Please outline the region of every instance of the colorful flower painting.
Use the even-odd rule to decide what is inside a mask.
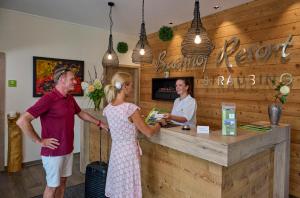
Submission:
[[[55,84],[54,83],[53,76],[54,70],[57,65],[62,65],[66,66],[71,69],[74,73],[76,77],[77,85],[76,83],[75,89],[71,94],[75,96],[83,96],[83,92],[81,87],[81,83],[84,79],[84,61],[75,60],[59,59],[55,58],[37,57],[33,56],[33,97],[39,97],[50,91],[54,88]]]

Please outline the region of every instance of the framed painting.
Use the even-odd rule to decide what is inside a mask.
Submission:
[[[66,66],[72,70],[74,72],[77,83],[76,83],[74,91],[71,94],[75,96],[83,96],[83,92],[81,88],[81,83],[84,79],[84,61],[76,60],[60,59],[56,58],[38,57],[34,56],[33,59],[33,97],[40,97],[53,89],[55,85],[54,83],[53,76],[54,70],[57,65],[62,65]]]

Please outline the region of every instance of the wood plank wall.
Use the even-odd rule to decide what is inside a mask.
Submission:
[[[128,102],[132,102],[136,104],[140,103],[139,102],[139,85],[138,81],[140,73],[139,71],[139,67],[135,66],[123,65],[119,65],[119,67],[112,67],[106,68],[105,73],[105,79],[109,82],[106,82],[106,84],[110,84],[111,82],[111,80],[114,74],[118,72],[125,72],[131,74],[134,80],[132,80],[136,83],[133,86],[133,94],[128,98]]]
[[[6,117],[5,114],[5,54],[0,52],[0,171],[3,171],[4,169],[4,163],[5,147],[4,143],[5,133],[4,135],[5,129],[5,121]]]
[[[293,46],[286,50],[291,53],[289,62],[284,64],[277,58],[273,55],[269,61],[265,62],[257,62],[240,66],[237,66],[234,60],[234,56],[230,57],[230,61],[233,65],[233,70],[232,77],[245,76],[255,74],[258,82],[258,76],[275,76],[278,78],[283,73],[288,72],[293,75],[294,80],[291,92],[284,107],[281,122],[286,123],[290,123],[292,127],[292,132],[290,182],[290,194],[300,197],[300,88],[300,0],[257,0],[252,2],[203,18],[202,22],[206,28],[210,37],[215,45],[215,48],[208,60],[206,73],[210,78],[222,75],[228,77],[229,73],[224,63],[219,66],[216,65],[216,58],[218,53],[224,45],[225,40],[229,40],[234,36],[240,39],[240,49],[254,45],[271,44],[279,44],[285,42],[291,33],[293,36]],[[220,127],[221,113],[220,115],[221,102],[235,102],[237,106],[238,123],[244,123],[261,120],[268,120],[267,107],[273,100],[274,91],[270,85],[256,83],[258,84],[253,87],[249,86],[232,88],[220,87],[215,84],[207,86],[202,85],[203,79],[202,68],[185,71],[177,71],[171,70],[170,77],[183,76],[194,76],[195,94],[198,103],[197,116],[198,124],[207,125],[216,128]],[[180,46],[184,35],[190,26],[190,22],[188,22],[174,27],[174,36],[172,40],[168,42],[163,42],[159,40],[158,33],[149,34],[148,38],[153,50],[155,60],[157,60],[158,55],[162,50],[167,50],[166,62],[174,60],[181,57],[181,50]],[[163,73],[157,73],[154,68],[154,65],[147,64],[141,66],[141,74],[140,105],[143,109],[143,113],[147,114],[154,106],[172,109],[172,103],[168,102],[151,101],[151,79],[155,77],[163,77]]]

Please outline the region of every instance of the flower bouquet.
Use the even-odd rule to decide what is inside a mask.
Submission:
[[[278,100],[282,103],[280,104],[284,104],[286,103],[286,99],[288,95],[290,92],[290,87],[285,84],[286,83],[281,82],[280,81],[278,85],[277,86],[275,81],[272,81],[272,82],[275,87],[275,89],[276,93],[274,97],[275,99],[275,104]]]
[[[81,84],[81,86],[84,92],[85,97],[86,96],[93,102],[95,111],[100,110],[100,106],[102,99],[105,95],[104,92],[104,88],[103,84],[100,79],[97,78],[97,73],[95,67],[95,79],[92,79],[89,71],[90,81],[86,82],[84,80]]]
[[[288,94],[290,93],[290,87],[286,84],[284,82],[280,82],[277,84],[273,79],[272,83],[275,87],[276,94],[274,96],[274,103],[268,106],[268,112],[271,125],[278,125],[281,116],[282,108],[281,104],[282,105],[286,103]]]

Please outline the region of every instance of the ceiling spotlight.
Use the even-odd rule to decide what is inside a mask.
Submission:
[[[213,8],[217,10],[218,9],[221,7],[219,5],[215,5]]]

